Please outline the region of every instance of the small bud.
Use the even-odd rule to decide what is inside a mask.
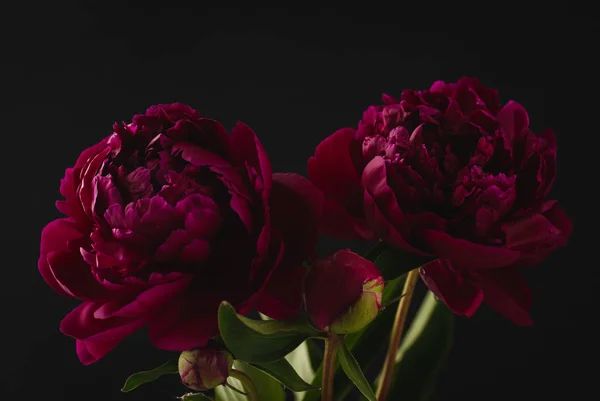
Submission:
[[[231,354],[224,350],[220,350],[210,347],[205,347],[182,352],[179,358],[178,365],[178,370],[183,384],[191,389],[198,391],[205,391],[213,388],[225,382],[229,376],[233,363],[233,358]]]
[[[367,326],[377,315],[380,311],[384,282],[380,272],[373,263],[348,250],[341,250],[327,258],[318,260],[312,267],[307,276],[305,282],[304,295],[306,310],[313,323],[318,329],[332,332],[336,334],[344,334],[356,332]]]

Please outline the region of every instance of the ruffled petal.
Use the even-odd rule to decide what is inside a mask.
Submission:
[[[70,252],[69,245],[70,241],[76,241],[83,238],[83,234],[72,220],[68,219],[57,219],[46,225],[42,231],[41,238],[40,253],[40,257],[38,261],[38,269],[43,278],[50,287],[60,294],[65,295],[70,295],[57,280],[50,267],[48,259],[50,253],[61,252],[61,253]],[[74,266],[73,268],[77,268],[80,266]]]
[[[355,131],[350,128],[344,128],[337,131],[320,143],[317,147],[314,156],[309,159],[308,164],[308,175],[311,181],[320,189],[324,192],[327,198],[335,199],[342,203],[346,202],[355,198],[357,194],[362,194],[362,189],[360,179],[351,156],[350,148],[351,144],[354,139]]]
[[[387,173],[384,159],[381,157],[375,157],[366,167],[364,171],[362,180],[365,187],[364,195],[364,206],[366,218],[375,233],[383,240],[399,248],[409,252],[413,252],[424,255],[422,251],[409,244],[405,237],[411,231],[408,222],[398,204],[396,197],[394,193],[387,183]]]
[[[336,238],[350,240],[364,240],[371,241],[377,239],[376,235],[369,227],[366,219],[362,217],[360,218],[351,216],[341,203],[333,199],[326,199],[324,202],[323,211],[320,223],[320,229],[324,235]]]
[[[509,266],[518,260],[520,256],[520,252],[499,246],[490,246],[474,243],[464,239],[455,238],[446,233],[435,230],[427,229],[422,231],[422,239],[432,253],[441,258],[450,260],[454,266],[458,268],[471,269],[487,269],[504,267]]]
[[[272,168],[267,154],[262,144],[252,129],[239,121],[231,131],[230,137],[233,157],[236,165],[252,169],[256,172],[256,177],[249,177],[254,185],[255,192],[261,195],[264,203],[268,202],[271,187],[272,177]]]
[[[206,345],[209,339],[218,333],[217,314],[218,306],[215,306],[214,310],[208,310],[204,307],[193,304],[199,302],[198,300],[188,296],[183,296],[173,300],[162,308],[159,314],[155,315],[148,323],[148,331],[150,340],[154,346],[160,349],[174,351],[182,351]]]
[[[483,279],[480,285],[483,291],[485,303],[518,325],[527,326],[533,323],[528,312],[532,302],[532,294],[526,282],[516,270],[512,269],[502,269],[482,272]]]
[[[451,309],[454,313],[468,316],[469,318],[478,309],[484,297],[483,292],[475,285],[457,275],[452,269],[448,260],[438,259],[423,266],[419,270],[421,277],[429,289]]]
[[[105,319],[98,319],[94,317],[94,312],[104,304],[100,302],[84,302],[69,313],[61,322],[60,329],[63,334],[73,337],[77,340],[76,347],[77,354],[80,360],[84,365],[88,365],[100,359],[121,342],[126,337],[138,330],[145,322],[143,318],[131,319],[116,317]]]

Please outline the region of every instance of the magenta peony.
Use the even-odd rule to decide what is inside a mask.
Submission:
[[[218,333],[217,310],[221,301],[228,300],[243,314],[255,307],[273,319],[294,316],[301,307],[301,283],[304,272],[303,261],[312,255],[317,233],[320,194],[306,179],[294,174],[272,174],[269,160],[259,140],[248,126],[238,123],[229,135],[219,122],[201,116],[191,107],[181,104],[151,106],[144,114],[135,116],[130,124],[115,124],[113,133],[81,154],[73,168],[68,168],[59,190],[66,199],[57,202],[58,209],[68,217],[49,222],[42,234],[39,270],[46,282],[58,293],[84,301],[66,316],[60,326],[62,332],[76,339],[77,354],[84,365],[98,360],[130,334],[147,324],[151,342],[158,348],[181,351],[201,346]]]
[[[528,312],[531,301],[530,291],[517,270],[540,262],[558,247],[564,245],[571,232],[571,222],[555,201],[546,199],[554,180],[556,168],[556,143],[552,131],[544,131],[538,136],[529,129],[529,118],[525,109],[513,100],[501,106],[496,91],[485,87],[476,79],[464,78],[455,83],[435,82],[428,91],[405,90],[398,100],[384,94],[382,105],[368,107],[357,129],[348,128],[339,130],[322,142],[308,164],[310,180],[327,196],[322,229],[331,236],[346,238],[381,239],[400,249],[438,259],[420,268],[421,276],[432,291],[455,312],[471,316],[483,300],[519,325],[531,324]]]

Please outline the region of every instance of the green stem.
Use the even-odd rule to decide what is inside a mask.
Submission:
[[[324,356],[322,366],[322,376],[321,397],[321,401],[333,401],[333,381],[334,377],[336,356],[339,339],[337,335],[330,332],[325,340],[325,345]]]
[[[378,401],[385,401],[391,386],[397,351],[400,344],[407,315],[414,291],[419,275],[418,268],[408,272],[404,287],[402,292],[403,296],[400,300],[391,333],[389,346],[382,370],[376,394]]]
[[[246,390],[248,398],[252,401],[259,401],[259,395],[257,390],[254,384],[249,376],[244,373],[240,371],[235,369],[231,369],[230,376],[240,381]]]

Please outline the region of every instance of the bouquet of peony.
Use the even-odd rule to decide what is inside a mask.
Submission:
[[[133,117],[130,123],[114,124],[108,137],[83,152],[61,182],[57,207],[66,217],[51,221],[42,231],[39,272],[57,293],[82,300],[61,322],[60,331],[76,340],[76,352],[83,365],[93,364],[135,331],[147,326],[150,341],[156,348],[173,352],[173,358],[157,368],[133,374],[125,382],[122,391],[129,392],[146,383],[171,375],[182,382],[180,400],[284,400],[292,394],[298,401],[344,400],[354,392],[363,400],[427,400],[452,342],[454,314],[471,317],[483,301],[517,325],[530,325],[531,294],[519,270],[536,265],[557,248],[565,245],[573,227],[555,200],[547,200],[556,172],[556,144],[552,131],[533,134],[525,108],[513,101],[501,105],[496,91],[483,86],[477,79],[463,78],[455,83],[436,82],[427,90],[404,90],[397,99],[384,94],[382,104],[368,107],[356,127],[342,128],[323,140],[308,161],[308,178],[292,173],[273,173],[268,155],[251,128],[239,122],[229,133],[220,123],[181,103],[156,105]],[[373,243],[364,256],[343,248],[330,255],[316,255],[318,236]],[[420,280],[428,291],[420,301],[412,295]],[[406,319],[412,300],[421,302],[414,318]]]

